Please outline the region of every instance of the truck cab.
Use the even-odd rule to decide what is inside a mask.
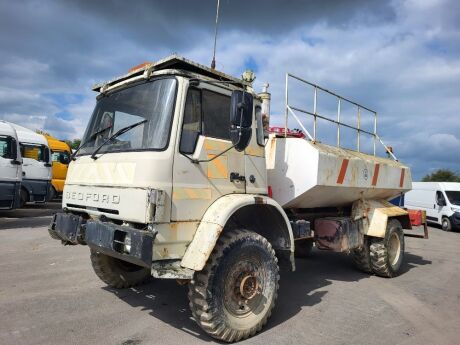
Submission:
[[[47,134],[43,134],[47,141],[51,151],[52,167],[52,177],[50,191],[48,198],[50,200],[57,196],[62,194],[69,164],[72,151],[69,145],[65,142],[57,139]]]
[[[0,209],[10,209],[19,207],[20,199],[20,189],[22,177],[22,161],[17,134],[15,128],[9,123],[5,121],[0,121]]]
[[[13,125],[17,133],[21,155],[23,159],[22,178],[20,193],[20,206],[22,207],[28,202],[45,203],[47,199],[50,188],[51,180],[51,155],[47,141],[44,136],[24,127],[14,124]]]

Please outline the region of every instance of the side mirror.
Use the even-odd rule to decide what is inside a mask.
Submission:
[[[59,157],[59,161],[61,164],[68,165],[70,163],[69,156],[66,154],[61,154]]]
[[[252,135],[252,131],[251,124],[252,126],[253,100],[253,96],[249,93],[238,90],[234,90],[231,98],[230,119],[230,136],[232,143],[237,151],[243,151],[249,144]]]
[[[251,127],[252,122],[253,102],[253,97],[250,93],[239,90],[234,90],[231,97],[230,122],[231,125],[246,128]]]
[[[15,139],[11,139],[11,159],[14,161],[16,161],[18,157],[17,147],[17,143]]]
[[[44,152],[44,161],[46,164],[50,164],[51,167],[50,161],[51,155],[50,151],[48,147],[44,145],[42,145]]]

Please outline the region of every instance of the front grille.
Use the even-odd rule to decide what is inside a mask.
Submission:
[[[93,207],[89,207],[84,205],[72,204],[68,203],[67,206],[68,207],[81,209],[96,210],[100,212],[118,215],[119,213],[119,211],[118,210],[103,208]]]

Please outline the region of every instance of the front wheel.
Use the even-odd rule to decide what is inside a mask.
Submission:
[[[443,218],[442,221],[442,230],[447,231],[445,232],[450,232],[452,230],[452,226],[451,221],[447,218]]]
[[[110,286],[118,289],[132,287],[141,284],[149,278],[151,274],[149,269],[103,254],[91,249],[91,262],[96,275],[103,281]]]
[[[404,235],[402,227],[399,221],[395,219],[392,219],[388,221],[385,238],[382,239],[378,238],[373,238],[370,248],[370,255],[373,272],[377,275],[390,278],[397,276],[403,261],[404,253]]]
[[[279,270],[274,250],[268,241],[263,237],[255,233],[245,230],[233,230],[225,233],[220,237],[203,270],[195,273],[193,280],[189,283],[189,295],[190,307],[195,320],[201,328],[211,336],[221,341],[232,342],[248,338],[260,330],[266,323],[274,306],[277,296],[279,276]]]

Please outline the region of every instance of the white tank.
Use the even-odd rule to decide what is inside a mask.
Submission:
[[[314,143],[300,138],[278,138],[271,134],[266,147],[268,184],[272,190],[274,199],[285,208],[307,208],[330,207],[351,205],[355,201],[361,198],[370,199],[389,199],[411,189],[411,176],[409,168],[397,161],[318,143]]]

